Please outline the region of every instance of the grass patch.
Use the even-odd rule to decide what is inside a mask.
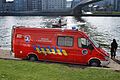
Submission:
[[[6,60],[0,60],[0,80],[116,80],[120,78],[120,73],[118,72],[117,72],[110,70],[101,69],[91,68],[87,67],[83,69],[82,68],[70,67],[66,65],[62,64],[58,64],[42,62],[37,63],[35,62],[22,61]]]
[[[116,15],[120,15],[120,12],[110,11],[106,12],[108,11],[104,12],[106,11],[96,11],[92,13],[95,14],[109,14]]]

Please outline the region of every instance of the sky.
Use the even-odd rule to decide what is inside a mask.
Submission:
[[[69,1],[73,1],[71,0],[66,0]]]
[[[5,0],[8,1],[14,1],[12,0]],[[69,1],[73,1],[71,0],[66,0]]]
[[[5,0],[8,1],[14,1],[12,0]]]

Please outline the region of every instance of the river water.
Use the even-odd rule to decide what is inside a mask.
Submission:
[[[83,30],[93,37],[95,41],[100,44],[100,46],[108,52],[110,52],[110,45],[113,39],[116,39],[120,49],[120,17],[86,17],[76,18],[72,16],[64,16],[63,18],[67,20],[67,26],[74,24],[75,24],[81,27],[82,29]],[[42,28],[47,27],[51,28],[52,27],[51,25],[53,22],[54,21],[59,17],[57,16],[0,16],[0,48],[9,49],[11,49],[11,34],[12,26],[16,25],[17,26],[23,26],[34,27],[38,27]],[[78,24],[84,21],[85,21],[86,24],[81,26],[81,25]],[[117,55],[120,55],[120,53],[117,53]],[[118,50],[119,52],[119,49]]]

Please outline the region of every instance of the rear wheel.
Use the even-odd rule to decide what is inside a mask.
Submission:
[[[89,65],[95,67],[101,66],[100,65],[100,61],[96,59],[92,59],[94,60],[90,60]]]
[[[30,61],[38,61],[38,60],[37,56],[32,54],[33,55],[29,55],[28,58]]]

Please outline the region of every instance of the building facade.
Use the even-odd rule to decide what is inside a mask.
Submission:
[[[120,11],[120,0],[118,0],[118,11]]]
[[[59,12],[60,10],[60,12],[66,9],[66,7],[67,1],[65,0],[42,0],[42,11],[56,12]]]
[[[71,7],[73,7],[79,3],[81,3],[79,2],[83,0],[73,0],[72,3]]]
[[[16,11],[41,11],[42,9],[42,0],[14,0],[15,10]]]
[[[104,10],[109,11],[120,11],[120,0],[105,0],[95,3],[95,5],[100,5],[98,6],[103,7]]]
[[[114,0],[114,10],[116,11],[120,11],[120,0]]]
[[[32,6],[31,4],[32,8],[32,11],[41,11],[42,9],[42,0],[32,0]]]
[[[27,0],[27,9],[28,11],[32,11],[32,0]]]
[[[27,0],[14,0],[14,3],[15,11],[27,11]]]
[[[3,10],[4,8],[4,12],[10,12],[14,10],[14,5],[12,0],[11,2],[7,2],[2,6],[4,6]]]
[[[48,0],[42,0],[42,11],[48,11]]]
[[[0,11],[1,11],[5,10],[3,9],[4,7],[4,3],[5,5],[6,0],[0,0]]]
[[[45,12],[43,11],[47,12],[45,11],[54,12],[59,11],[60,13],[63,9],[63,12],[66,8],[67,1],[65,0],[14,0],[14,4],[13,2],[14,6],[13,4],[14,8],[14,11],[18,12],[19,11],[23,12],[24,11],[42,11]],[[11,6],[10,3],[8,3],[5,5],[3,6],[6,6],[6,9],[4,10],[11,10],[7,8],[9,7],[7,6]],[[2,1],[0,4],[2,5],[4,5],[2,3]],[[2,7],[1,5],[0,7]]]
[[[30,11],[41,11],[42,9],[42,0],[27,0],[27,10]]]

